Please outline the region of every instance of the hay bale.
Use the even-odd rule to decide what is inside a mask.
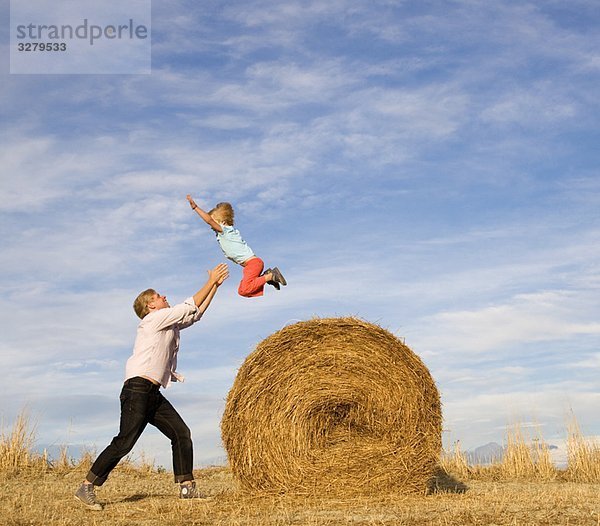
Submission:
[[[390,333],[380,327],[355,318],[325,318],[302,322],[287,326],[263,340],[244,362],[229,393],[221,425],[222,438],[234,476],[245,490],[268,491],[365,493],[385,491],[424,491],[436,465],[441,447],[441,411],[439,395],[428,369],[410,349]]]

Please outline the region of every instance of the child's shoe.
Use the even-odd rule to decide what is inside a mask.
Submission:
[[[272,279],[273,280],[267,281],[267,285],[268,284],[274,287],[278,290],[280,290],[280,284]],[[262,276],[268,273],[273,273],[273,270],[269,268],[265,270],[261,275]]]
[[[274,281],[284,286],[288,285],[284,277],[277,267],[275,267],[271,270],[273,277],[273,281]]]

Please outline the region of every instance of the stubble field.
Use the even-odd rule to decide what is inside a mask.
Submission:
[[[301,525],[314,526],[337,525],[522,525],[600,525],[600,485],[596,483],[581,483],[557,480],[545,481],[458,480],[441,472],[437,478],[437,486],[428,495],[378,495],[366,497],[338,498],[327,496],[251,495],[238,492],[227,468],[213,468],[197,471],[198,486],[210,496],[207,500],[184,501],[178,499],[177,487],[169,474],[146,469],[117,468],[105,486],[97,490],[98,499],[106,505],[102,512],[90,511],[74,499],[73,494],[86,472],[84,466],[65,470],[54,469],[43,472],[32,469],[0,474],[0,523],[6,526],[53,525],[59,526],[102,525],[229,525],[268,526]]]
[[[247,526],[406,525],[414,526],[481,525],[547,526],[570,525],[600,526],[600,446],[583,438],[576,427],[571,429],[569,440],[569,464],[565,470],[557,469],[550,461],[548,448],[539,440],[534,448],[523,437],[518,428],[509,434],[503,459],[486,466],[470,465],[458,446],[451,452],[444,452],[427,491],[420,494],[398,494],[382,492],[366,495],[342,497],[326,493],[307,495],[249,493],[239,490],[227,466],[196,470],[197,485],[209,498],[190,501],[180,500],[172,474],[147,462],[124,459],[114,471],[105,485],[96,491],[98,499],[105,507],[103,511],[91,511],[73,497],[75,491],[84,478],[95,456],[91,451],[76,461],[67,457],[66,448],[59,460],[51,462],[43,455],[32,453],[34,435],[25,416],[16,421],[11,433],[0,435],[0,526],[69,526],[92,525],[113,526],[215,525]]]

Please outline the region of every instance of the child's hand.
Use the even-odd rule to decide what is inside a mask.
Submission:
[[[198,208],[197,207],[197,205],[189,193],[186,197],[192,209]]]

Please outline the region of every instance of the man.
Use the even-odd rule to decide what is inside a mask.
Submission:
[[[104,508],[96,499],[94,486],[101,486],[121,459],[129,453],[148,423],[156,427],[171,440],[175,481],[180,484],[180,498],[188,499],[201,497],[195,486],[193,471],[193,450],[190,430],[178,413],[160,392],[160,387],[167,388],[173,381],[183,381],[183,377],[176,372],[180,329],[186,328],[198,321],[210,304],[218,288],[228,276],[227,265],[221,264],[208,271],[208,279],[201,289],[182,303],[171,307],[164,296],[151,289],[143,291],[136,299],[133,306],[136,313],[141,320],[138,327],[132,355],[128,360],[126,366],[125,382],[120,395],[121,411],[119,433],[96,459],[82,484],[74,496],[91,509],[99,511]]]

